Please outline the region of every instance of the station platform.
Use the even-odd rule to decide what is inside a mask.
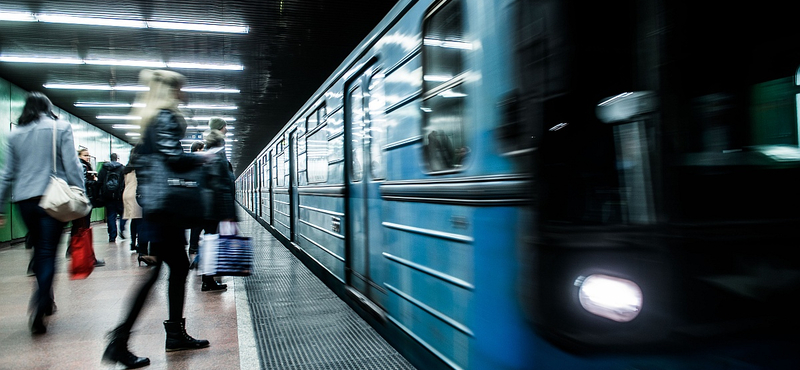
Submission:
[[[221,281],[229,286],[225,291],[201,292],[201,279],[192,269],[188,280],[184,313],[188,333],[196,338],[210,340],[211,346],[205,349],[167,353],[164,349],[165,334],[162,322],[167,318],[167,279],[164,275],[156,284],[147,303],[134,328],[129,347],[135,355],[151,358],[151,365],[145,369],[306,369],[415,369],[406,360],[318,279],[264,228],[240,209],[240,228],[243,234],[252,238],[255,253],[254,272],[250,277],[223,277]],[[21,243],[0,247],[0,369],[115,369],[123,366],[101,363],[101,357],[107,343],[106,334],[119,323],[132,286],[149,267],[137,265],[137,255],[129,249],[129,239],[109,243],[105,223],[92,224],[95,254],[107,264],[96,269],[86,280],[69,280],[68,261],[64,256],[69,233],[65,231],[59,248],[54,289],[57,312],[45,320],[47,334],[32,336],[28,326],[28,304],[36,279],[26,273],[32,252]],[[168,274],[168,267],[161,274]]]

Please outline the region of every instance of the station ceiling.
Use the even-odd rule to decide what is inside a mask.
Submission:
[[[57,106],[131,144],[135,144],[138,137],[125,135],[132,130],[111,127],[130,123],[123,117],[128,114],[137,92],[127,90],[138,85],[138,72],[144,68],[168,68],[184,74],[188,79],[187,88],[212,89],[217,91],[189,93],[189,106],[184,110],[190,126],[205,125],[209,116],[227,117],[233,129],[231,160],[238,174],[247,165],[366,35],[373,29],[395,4],[397,0],[171,0],[167,1],[121,0],[110,2],[103,0],[67,1],[63,0],[17,1],[0,0],[0,76],[26,90],[45,92]],[[187,30],[187,24],[200,30]]]

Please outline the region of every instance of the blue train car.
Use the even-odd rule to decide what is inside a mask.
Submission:
[[[794,297],[800,292],[800,262],[793,252],[800,223],[800,152],[798,134],[800,28],[793,27],[792,12],[781,3],[767,1],[744,8],[719,1],[684,2],[665,0],[593,2],[537,0],[406,0],[399,3],[310,98],[237,179],[237,200],[411,361],[423,369],[800,369]]]

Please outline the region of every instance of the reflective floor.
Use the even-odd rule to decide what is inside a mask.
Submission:
[[[46,319],[47,334],[31,336],[28,326],[28,304],[35,281],[34,277],[27,276],[27,268],[32,252],[21,243],[0,251],[0,360],[0,369],[77,369],[114,368],[100,361],[106,342],[105,334],[119,323],[127,300],[129,289],[148,268],[137,265],[136,254],[130,251],[129,241],[118,238],[116,243],[109,243],[105,224],[93,224],[94,245],[97,257],[105,260],[106,266],[96,268],[88,278],[83,280],[70,280],[67,271],[69,261],[64,256],[68,232],[63,235],[58,255],[54,292],[57,312]],[[165,335],[162,323],[167,317],[166,290],[166,276],[168,269],[164,268],[161,279],[154,287],[146,306],[135,327],[130,343],[131,352],[149,358],[153,369],[228,369],[251,368],[240,363],[236,300],[238,285],[231,277],[222,278],[229,290],[220,292],[201,292],[200,278],[192,273],[188,279],[185,312],[188,333],[194,337],[210,340],[211,346],[207,349],[169,353],[164,351]],[[257,359],[253,367],[258,368]]]
[[[134,354],[150,358],[152,364],[146,369],[305,369],[415,369],[365,322],[313,275],[282,245],[260,225],[242,211],[240,226],[244,235],[252,237],[256,258],[253,275],[246,278],[223,277],[221,281],[229,286],[226,291],[202,292],[200,278],[193,269],[188,280],[184,314],[188,333],[196,338],[210,340],[211,346],[205,349],[166,353],[163,322],[168,316],[166,298],[168,268],[164,268],[134,329],[129,345]],[[109,243],[105,223],[96,223],[92,225],[96,256],[106,261],[106,266],[97,267],[86,280],[70,280],[67,271],[69,261],[64,256],[68,232],[63,235],[58,254],[54,293],[58,311],[46,319],[47,334],[32,336],[28,326],[28,304],[36,279],[26,273],[32,253],[24,244],[0,245],[0,369],[111,369],[124,367],[101,363],[101,357],[107,343],[106,334],[119,323],[131,288],[149,268],[139,265],[127,239]]]

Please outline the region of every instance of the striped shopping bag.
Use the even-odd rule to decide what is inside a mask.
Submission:
[[[201,247],[200,260],[198,267],[198,274],[203,275],[226,276],[248,276],[252,273],[253,257],[251,238],[237,235],[228,235],[208,234],[203,237],[203,243]]]

